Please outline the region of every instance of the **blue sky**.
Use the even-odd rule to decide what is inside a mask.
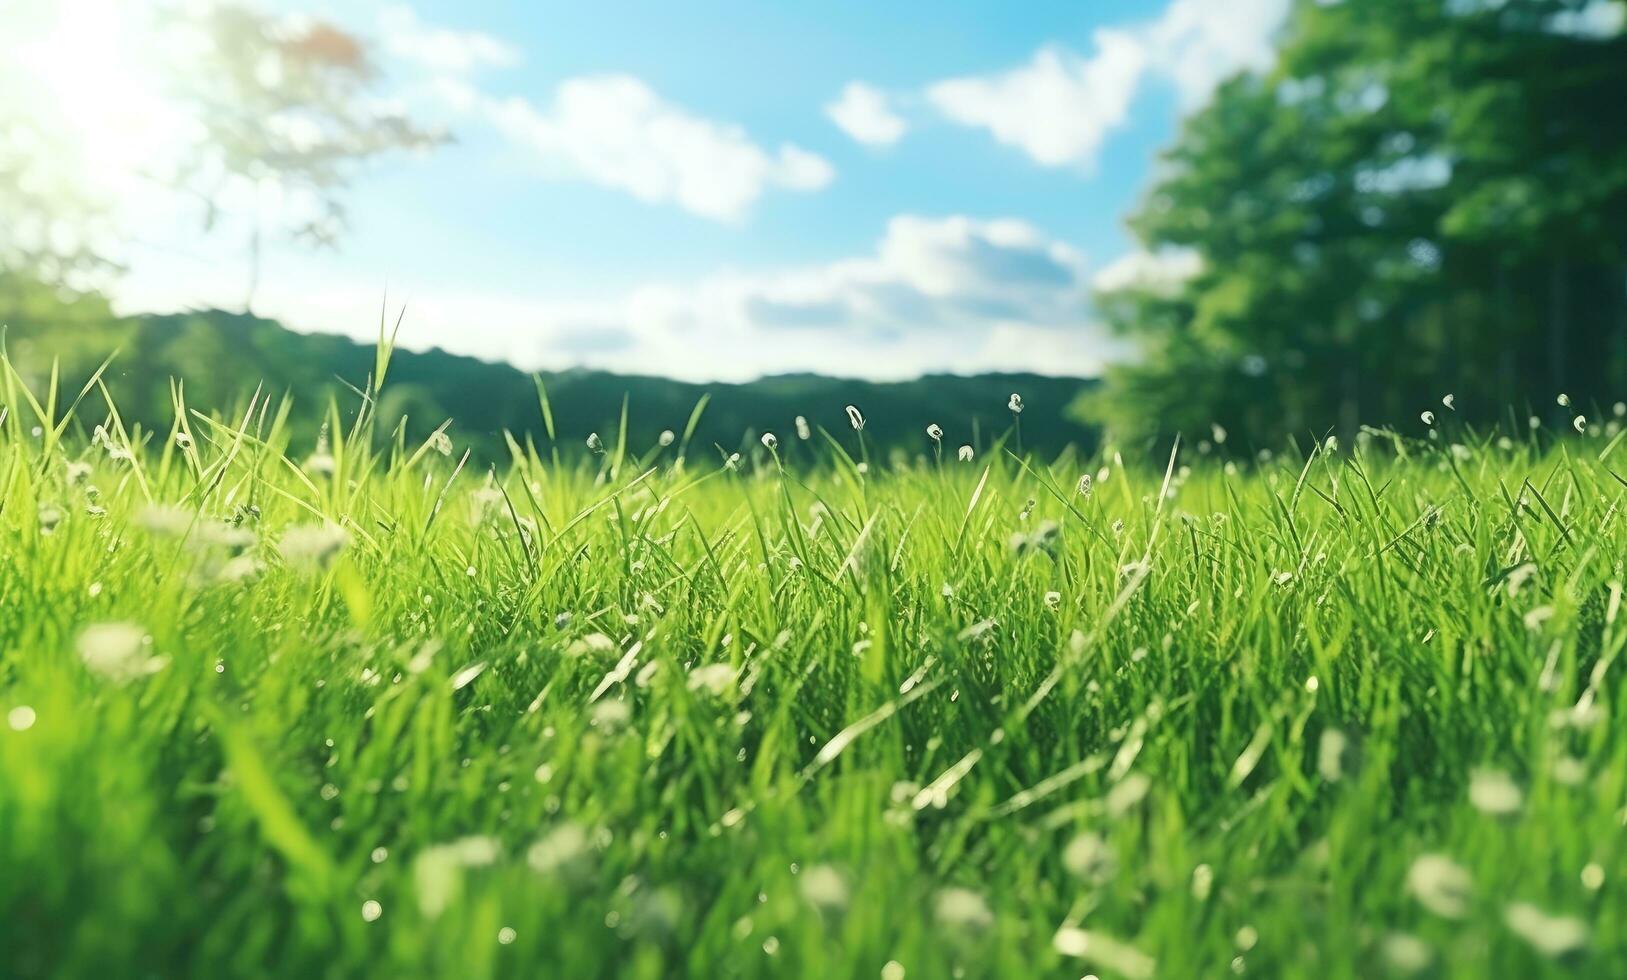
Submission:
[[[321,14],[371,41],[384,71],[376,94],[456,133],[457,143],[432,153],[381,159],[358,177],[350,201],[350,228],[336,250],[312,253],[276,243],[266,259],[255,309],[300,329],[370,335],[383,291],[408,305],[405,340],[535,367],[593,366],[698,379],[738,379],[796,370],[879,377],[1011,369],[1087,375],[1120,352],[1093,323],[1087,297],[1092,284],[1174,266],[1136,255],[1122,220],[1149,184],[1158,151],[1226,73],[1265,65],[1287,0],[1096,0],[1067,3],[511,3],[429,0],[384,4],[349,1],[321,5]],[[169,234],[149,235],[115,290],[124,307],[241,306],[248,259],[230,230],[200,240],[178,219]],[[313,12],[314,4],[277,0],[276,11]]]

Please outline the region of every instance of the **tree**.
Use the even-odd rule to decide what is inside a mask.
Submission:
[[[325,21],[273,17],[244,6],[221,4],[180,26],[201,33],[203,55],[183,90],[197,107],[204,134],[188,162],[188,184],[207,204],[206,227],[213,227],[220,201],[234,183],[249,185],[255,197],[250,234],[250,275],[244,309],[250,309],[258,286],[263,220],[258,199],[270,188],[295,201],[289,229],[296,239],[315,247],[331,245],[345,228],[344,193],[357,164],[389,151],[431,148],[447,139],[443,132],[422,128],[387,102],[369,96],[378,72],[358,38]]]
[[[1627,131],[1599,124],[1627,95],[1627,40],[1598,13],[1616,0],[1505,0],[1371,0],[1331,4],[1306,0],[1295,6],[1272,72],[1231,80],[1187,123],[1166,158],[1167,171],[1130,222],[1147,249],[1191,249],[1202,270],[1166,297],[1134,284],[1101,302],[1110,324],[1143,343],[1145,358],[1113,372],[1091,409],[1123,436],[1207,432],[1212,421],[1260,442],[1336,429],[1348,437],[1360,422],[1413,420],[1451,391],[1462,410],[1491,416],[1522,400],[1551,404],[1557,391],[1602,399],[1627,373],[1621,334],[1627,322]]]

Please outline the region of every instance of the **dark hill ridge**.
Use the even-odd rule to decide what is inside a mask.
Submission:
[[[754,444],[762,431],[774,431],[787,446],[794,441],[796,415],[840,435],[850,429],[844,406],[857,404],[866,418],[866,434],[875,446],[930,452],[925,427],[934,422],[943,428],[946,455],[965,442],[983,447],[1012,424],[1005,404],[1013,391],[1024,398],[1023,436],[1026,446],[1050,452],[1094,442],[1092,431],[1069,418],[1065,409],[1095,381],[1025,374],[931,375],[905,382],[875,382],[801,374],[778,375],[746,383],[694,383],[581,369],[542,373],[562,445],[575,447],[595,430],[610,442],[627,398],[631,447],[653,446],[663,428],[681,431],[701,396],[710,396],[694,437],[692,456],[714,445],[730,451]],[[23,371],[41,375],[54,355],[62,359],[64,384],[76,387],[110,351],[120,351],[107,380],[126,420],[166,428],[170,417],[169,378],[185,378],[188,405],[201,410],[230,410],[262,383],[271,392],[292,394],[297,428],[312,437],[330,393],[348,407],[355,402],[339,379],[360,387],[374,367],[374,346],[335,335],[296,333],[271,320],[221,310],[115,318],[98,297],[29,297],[33,302],[6,302],[16,296],[0,289],[0,320],[9,324],[6,344]],[[409,433],[421,436],[449,417],[454,441],[485,454],[501,454],[503,430],[545,441],[536,387],[530,374],[507,365],[432,349],[394,353],[380,409],[385,418],[409,417]]]

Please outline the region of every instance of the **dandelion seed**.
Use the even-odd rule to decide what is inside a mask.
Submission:
[[[8,726],[14,731],[19,732],[27,731],[34,725],[37,719],[37,712],[29,705],[18,705],[9,711],[7,717]]]
[[[1509,929],[1528,943],[1538,952],[1551,958],[1562,957],[1583,947],[1587,940],[1587,928],[1581,920],[1574,917],[1549,915],[1533,904],[1525,902],[1515,902],[1505,908],[1504,920]]]
[[[1432,950],[1425,942],[1413,935],[1404,933],[1390,933],[1384,939],[1381,947],[1383,955],[1393,969],[1401,973],[1408,974],[1418,973],[1428,967],[1433,958]]]
[[[1601,865],[1589,862],[1581,871],[1580,878],[1583,887],[1589,891],[1598,891],[1602,886],[1605,879],[1605,873]]]
[[[1110,817],[1120,817],[1141,802],[1150,789],[1151,781],[1148,777],[1140,773],[1132,773],[1116,785],[1108,792],[1105,802],[1106,811]]]
[[[1156,975],[1157,965],[1156,960],[1123,941],[1097,930],[1087,930],[1065,925],[1054,934],[1052,944],[1054,949],[1063,955],[1083,959],[1105,970],[1117,973],[1131,980],[1148,980]]]
[[[993,923],[993,914],[983,896],[968,889],[957,887],[951,887],[938,891],[935,901],[935,915],[939,922],[948,928],[983,928]]]
[[[1021,414],[1023,410],[1023,403],[1020,394],[1013,392],[1008,400],[1008,410],[1014,414]]]
[[[847,905],[849,898],[849,890],[847,882],[840,872],[828,865],[812,865],[800,876],[799,887],[804,899],[816,907],[828,909],[838,909]]]
[[[963,445],[959,447],[957,456],[959,461],[964,462],[972,462],[974,455],[974,451],[972,445]]]
[[[676,440],[676,435],[672,429],[663,429],[658,437],[658,445],[664,448],[671,446]]]
[[[590,653],[601,653],[613,651],[617,649],[616,645],[610,637],[602,633],[594,632],[585,635],[573,641],[566,650],[567,655],[577,657]],[[569,613],[562,613],[560,617],[568,617]],[[569,623],[567,618],[565,626]]]
[[[1191,877],[1191,895],[1199,902],[1206,902],[1212,891],[1214,877],[1212,867],[1204,862],[1194,867]]]
[[[943,431],[939,425],[934,423],[928,425],[926,429],[926,433],[933,442],[941,442],[943,435]]]
[[[604,452],[604,447],[601,438],[597,432],[590,432],[586,439],[586,445],[589,450],[596,454],[600,454]]]
[[[117,622],[92,625],[85,628],[78,636],[76,646],[82,661],[90,672],[116,684],[123,684],[160,671],[168,664],[168,658],[150,656],[151,638],[141,629],[133,624]]]
[[[1469,796],[1471,804],[1481,812],[1496,816],[1506,816],[1517,812],[1521,806],[1523,793],[1508,774],[1502,771],[1482,769],[1474,772],[1471,777]]]
[[[844,407],[851,425],[855,431],[859,431],[863,429],[865,424],[864,418],[857,407],[851,404]]]
[[[296,526],[285,531],[278,544],[278,550],[289,565],[309,569],[320,568],[331,562],[348,544],[350,534],[336,524],[325,524]]]
[[[771,432],[765,432],[761,437],[761,443],[771,453],[776,451],[778,446],[778,438]]]
[[[1428,410],[1426,410],[1421,413],[1420,417],[1425,425],[1432,426],[1435,424],[1435,416],[1433,412]]]
[[[1077,485],[1077,491],[1079,495],[1087,498],[1092,495],[1094,484],[1093,478],[1088,472],[1080,476]]]
[[[1473,883],[1469,872],[1447,857],[1437,854],[1423,854],[1414,861],[1407,874],[1406,888],[1420,904],[1433,913],[1448,918],[1461,918],[1466,914]]]
[[[568,822],[560,825],[531,845],[526,854],[526,862],[532,870],[541,874],[550,874],[570,865],[585,855],[590,845],[589,836],[580,825]]]
[[[1577,415],[1573,420],[1572,426],[1576,432],[1580,434],[1584,432],[1586,427],[1586,421],[1585,417],[1581,415]]]
[[[1070,873],[1089,881],[1103,881],[1112,877],[1117,871],[1117,856],[1109,843],[1101,835],[1091,832],[1086,832],[1073,839],[1063,851],[1063,865]]]
[[[703,692],[714,697],[720,697],[726,694],[736,679],[736,671],[731,665],[720,663],[715,663],[697,667],[690,671],[687,681],[687,688],[692,691]]]
[[[806,441],[811,438],[811,432],[809,424],[806,418],[801,415],[796,415],[794,422],[797,435],[800,440]]]
[[[1350,747],[1349,739],[1341,730],[1330,728],[1322,733],[1318,748],[1318,772],[1325,781],[1331,783],[1339,782],[1343,778],[1346,760]]]

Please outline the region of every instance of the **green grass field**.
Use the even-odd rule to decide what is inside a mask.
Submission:
[[[852,430],[800,439],[786,422],[776,444],[726,464],[713,447],[672,446],[516,447],[511,464],[480,472],[440,437],[420,448],[335,410],[324,447],[295,446],[263,400],[232,421],[179,412],[171,433],[128,433],[97,392],[27,395],[9,376],[0,449],[0,973],[10,977],[440,976],[1289,977],[1627,975],[1623,835],[1627,742],[1611,715],[1622,694],[1624,517],[1619,436],[1538,433],[1515,443],[1458,429],[1445,409],[1430,440],[1371,435],[1342,452],[1229,453],[1226,445],[1024,462],[1004,444],[960,460],[956,435],[887,463]]]

